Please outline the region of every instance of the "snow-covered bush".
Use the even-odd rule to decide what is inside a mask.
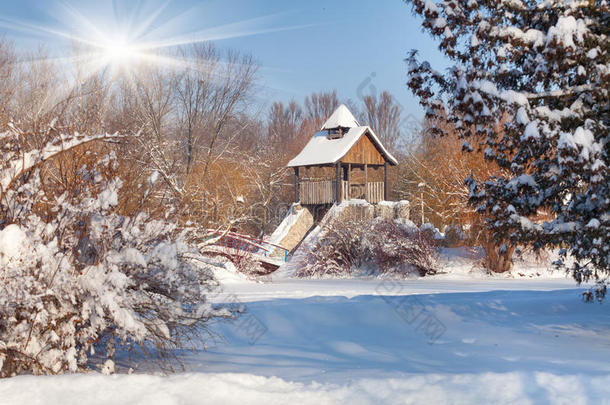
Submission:
[[[424,233],[430,238],[435,240],[441,242],[444,240],[444,235],[431,223],[425,223],[421,225],[420,230]]]
[[[372,221],[364,236],[363,245],[365,249],[365,255],[368,259],[376,264],[380,274],[393,274],[405,276],[414,273],[423,276],[436,273],[436,242],[435,238],[423,230],[412,229],[398,222],[392,221]]]
[[[244,251],[239,252],[233,254],[229,256],[230,261],[235,265],[237,271],[245,275],[249,278],[256,279],[256,278],[269,273],[263,266],[260,260],[258,260],[250,254]]]
[[[334,221],[328,225],[323,238],[309,253],[304,264],[297,274],[300,277],[313,277],[317,278],[332,277],[343,277],[363,272],[367,268],[370,275],[392,275],[404,277],[416,273],[421,276],[436,272],[436,246],[434,238],[422,231],[397,221],[378,219],[371,220],[351,221]]]
[[[308,252],[304,264],[297,273],[297,277],[314,277],[319,278],[348,276],[361,265],[364,257],[364,251],[362,247],[362,234],[364,231],[365,221],[343,221],[335,220],[325,227],[324,232],[324,236],[316,246]]]
[[[103,369],[110,373],[114,368],[115,345],[122,344],[145,356],[163,360],[169,353],[168,349],[179,347],[200,332],[201,323],[215,316],[226,317],[233,315],[228,309],[214,307],[206,301],[206,293],[217,285],[211,271],[199,265],[197,251],[190,247],[183,232],[170,222],[153,220],[143,213],[131,218],[115,213],[122,182],[112,171],[114,156],[112,152],[90,166],[84,166],[77,172],[82,183],[58,195],[41,190],[41,173],[35,168],[75,146],[97,138],[62,137],[62,145],[54,146],[50,144],[39,150],[24,151],[19,149],[11,134],[0,134],[0,151],[4,159],[0,171],[0,365],[0,378],[22,373],[49,374],[71,372],[90,367],[90,358],[93,354],[105,361]]]
[[[511,250],[518,242],[536,247],[565,247],[559,265],[563,265],[568,254],[575,259],[571,270],[576,281],[603,280],[610,276],[610,159],[609,136],[610,110],[609,103],[610,57],[608,34],[609,3],[605,0],[579,1],[567,0],[547,1],[409,0],[415,12],[423,17],[423,27],[440,42],[440,49],[453,65],[442,74],[427,62],[418,60],[416,50],[409,55],[409,86],[418,97],[428,117],[445,123],[470,141],[463,144],[463,150],[477,149],[502,169],[504,173],[481,179],[469,178],[470,197],[479,212],[487,217],[487,227],[497,242],[501,262],[509,263]],[[440,136],[445,132],[440,124],[435,130]],[[601,287],[598,296],[602,297],[607,289]],[[532,218],[548,213],[536,221]]]

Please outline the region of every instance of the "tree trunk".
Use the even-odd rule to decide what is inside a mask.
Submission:
[[[511,270],[512,264],[512,257],[516,246],[508,241],[496,241],[491,238],[487,238],[482,244],[484,250],[486,255],[484,262],[485,268],[494,273],[503,273]]]

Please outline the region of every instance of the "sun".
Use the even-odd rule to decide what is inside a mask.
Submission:
[[[132,53],[132,48],[129,44],[123,43],[116,43],[104,47],[103,51],[104,55],[111,63],[116,64],[120,64],[125,62],[129,60]]]
[[[137,44],[130,41],[124,38],[114,38],[114,39],[101,40],[97,47],[104,64],[112,67],[116,69],[126,70],[131,68],[141,60],[143,56]]]

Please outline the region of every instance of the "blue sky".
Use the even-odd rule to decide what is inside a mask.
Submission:
[[[114,0],[75,0],[69,1],[41,0],[0,1],[0,32],[24,49],[34,49],[42,42],[55,57],[70,47],[70,41],[59,36],[14,26],[23,23],[45,27],[69,33],[82,28],[83,24],[66,10],[76,11],[98,28],[110,32],[121,30],[132,21],[133,26],[159,11],[144,36],[160,40],[170,37],[191,38],[202,38],[213,34],[219,47],[235,49],[252,54],[261,65],[259,101],[265,104],[277,99],[303,101],[304,97],[314,91],[337,89],[341,98],[356,100],[364,94],[389,89],[406,112],[421,118],[423,112],[406,86],[406,66],[403,60],[408,50],[418,48],[423,57],[441,70],[446,64],[437,50],[437,46],[420,28],[420,19],[412,16],[410,6],[399,0],[316,0],[293,2],[278,0]]]

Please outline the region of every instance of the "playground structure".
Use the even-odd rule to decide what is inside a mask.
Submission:
[[[398,165],[397,161],[386,149],[370,127],[360,125],[345,105],[341,105],[324,124],[319,132],[314,135],[300,153],[288,163],[287,167],[294,168],[295,201],[305,205],[320,205],[338,203],[352,199],[361,199],[373,204],[389,200],[388,167]]]
[[[318,233],[323,223],[328,226],[331,217],[339,220],[358,219],[371,219],[375,217],[404,220],[409,218],[409,201],[402,201],[397,203],[389,202],[388,167],[398,165],[397,161],[386,149],[370,127],[360,125],[345,105],[341,105],[331,116],[297,156],[286,165],[294,170],[295,201],[282,222],[267,240],[259,239],[233,232],[208,231],[208,239],[215,241],[206,247],[206,251],[222,254],[235,262],[245,255],[257,260],[271,272],[290,261],[291,254],[297,251],[307,239]]]

